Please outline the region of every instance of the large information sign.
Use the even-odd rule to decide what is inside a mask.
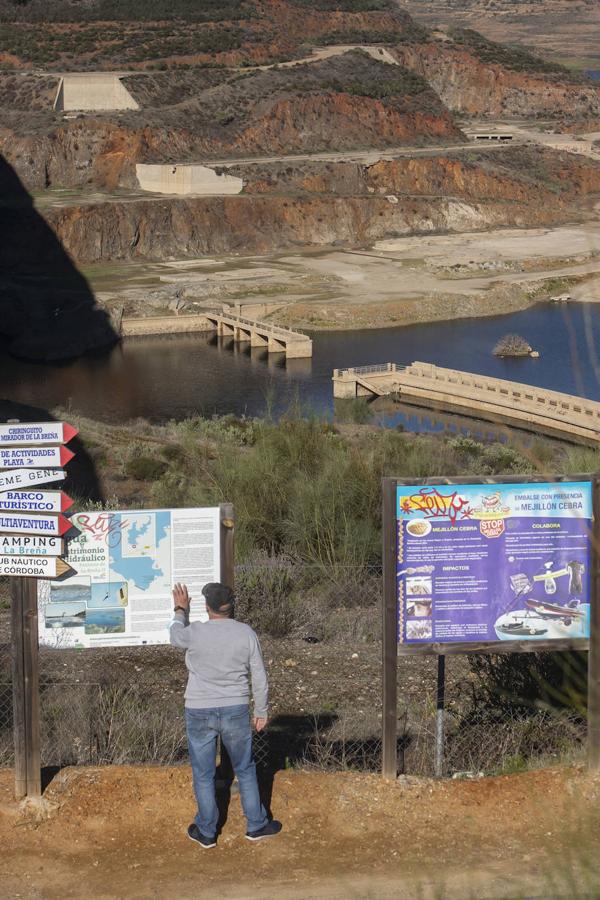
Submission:
[[[570,640],[590,638],[592,499],[591,481],[474,484],[444,484],[396,485],[398,642],[402,645],[483,642]]]
[[[206,619],[206,608],[200,591],[207,582],[220,581],[220,517],[218,508],[77,513],[70,520],[80,534],[68,542],[66,559],[76,574],[59,582],[39,582],[38,592],[40,644],[56,648],[148,645],[168,643],[168,626],[172,616],[172,587],[176,582],[186,583],[192,597],[191,621]]]

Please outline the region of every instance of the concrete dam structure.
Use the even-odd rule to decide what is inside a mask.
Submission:
[[[571,442],[597,447],[600,442],[600,403],[583,398],[528,385],[436,366],[428,363],[415,362],[406,367],[391,363],[380,365],[333,370],[333,398],[393,396],[408,404],[444,411],[457,411],[472,417],[513,426]]]
[[[213,195],[238,194],[242,191],[244,184],[242,179],[228,174],[219,174],[213,169],[207,166],[192,164],[136,164],[136,174],[140,187],[144,190],[157,193],[175,195]]]
[[[119,75],[114,73],[71,73],[61,76],[53,108],[58,111],[101,111],[135,109],[140,109],[139,105],[123,84]]]

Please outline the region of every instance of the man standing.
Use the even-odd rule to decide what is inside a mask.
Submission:
[[[257,635],[250,627],[233,619],[233,591],[222,583],[209,583],[202,588],[209,619],[205,622],[189,622],[190,599],[186,585],[176,584],[173,590],[174,617],[170,627],[170,643],[186,650],[186,664],[189,674],[185,697],[185,717],[194,787],[198,808],[194,822],[188,828],[188,836],[202,847],[208,849],[216,846],[218,820],[219,816],[215,793],[216,749],[218,735],[228,753],[239,784],[242,806],[247,822],[246,839],[254,841],[277,835],[281,830],[281,823],[269,819],[260,800],[255,765],[252,756],[252,734],[249,709],[250,677],[254,699],[254,727],[261,732],[267,723],[268,684]]]

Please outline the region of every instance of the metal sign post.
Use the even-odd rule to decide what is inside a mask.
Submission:
[[[592,551],[592,594],[589,651],[588,658],[588,687],[587,708],[588,730],[588,770],[595,772],[600,771],[600,479],[596,475],[593,480],[593,501],[594,517]]]
[[[444,724],[445,702],[445,656],[441,653],[437,659],[437,679],[436,702],[436,719],[435,742],[435,759],[434,766],[435,776],[439,778],[443,777],[444,753]]]
[[[398,773],[397,754],[397,658],[398,620],[396,586],[396,556],[395,479],[385,478],[383,484],[383,637],[382,645],[383,661],[383,728],[382,773],[385,778],[395,779]]]

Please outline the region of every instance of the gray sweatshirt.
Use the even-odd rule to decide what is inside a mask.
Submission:
[[[240,705],[249,703],[251,677],[254,700],[254,716],[266,718],[268,705],[268,683],[258,639],[254,631],[247,625],[232,619],[213,619],[206,622],[189,623],[186,615],[178,610],[174,615],[170,628],[170,643],[186,650],[185,662],[189,673],[185,697],[185,707],[197,709]]]

